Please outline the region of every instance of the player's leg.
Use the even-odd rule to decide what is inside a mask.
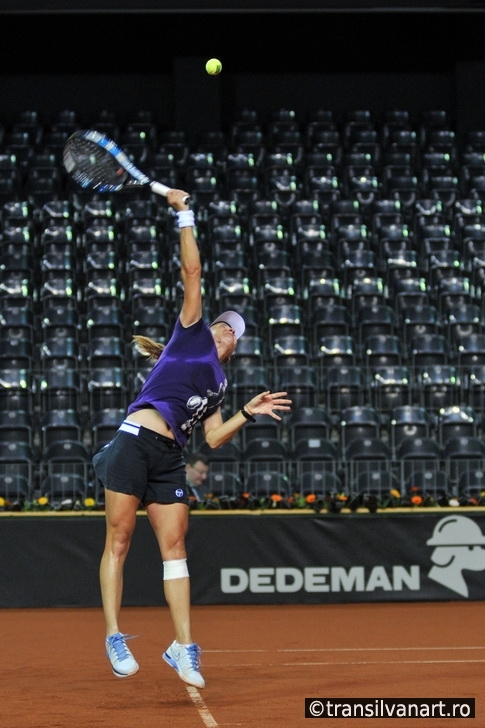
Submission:
[[[127,635],[123,635],[119,630],[118,622],[121,605],[123,585],[123,568],[129,548],[136,521],[136,512],[139,505],[139,499],[134,496],[106,489],[105,494],[106,531],[105,546],[100,565],[100,580],[103,609],[106,626],[106,654],[111,663],[115,675],[123,677],[133,674],[138,671],[138,666],[126,644]]]
[[[175,633],[175,640],[163,655],[164,660],[173,667],[184,681],[201,688],[205,686],[205,682],[200,673],[199,666],[200,647],[192,641],[190,610],[190,581],[187,567],[185,541],[188,525],[188,506],[182,503],[162,504],[152,502],[146,505],[147,514],[158,541],[164,565],[164,593],[170,612]]]
[[[149,503],[145,506],[147,514],[156,536],[164,564],[168,563],[170,569],[172,562],[186,561],[185,539],[188,526],[188,508],[185,504],[177,503],[169,504]],[[190,606],[190,582],[187,569],[181,571],[169,574],[164,573],[164,592],[170,612],[175,631],[175,638],[182,643],[191,643]]]

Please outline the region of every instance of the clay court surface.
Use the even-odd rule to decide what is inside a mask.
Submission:
[[[198,606],[193,608],[193,635],[203,648],[202,669],[207,685],[203,691],[185,685],[159,657],[173,638],[167,608],[124,608],[121,630],[139,637],[129,643],[141,667],[138,674],[122,680],[113,675],[103,650],[104,629],[101,609],[2,609],[2,665],[0,715],[1,728],[274,728],[294,728],[316,723],[304,717],[304,697],[372,698],[377,697],[476,698],[476,719],[322,719],[319,724],[328,728],[401,726],[485,726],[485,642],[482,603],[448,602],[303,606]]]

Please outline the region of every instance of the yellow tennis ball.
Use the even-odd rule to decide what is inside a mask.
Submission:
[[[218,75],[222,69],[222,65],[220,60],[216,58],[212,58],[207,61],[205,68],[206,72],[210,75]]]

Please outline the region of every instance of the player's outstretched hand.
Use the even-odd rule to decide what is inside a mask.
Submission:
[[[277,420],[283,419],[273,410],[288,411],[291,409],[292,400],[286,398],[287,392],[279,392],[273,393],[268,390],[257,395],[245,405],[245,410],[251,415],[269,415]]]

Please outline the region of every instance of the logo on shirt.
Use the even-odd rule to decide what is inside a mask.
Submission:
[[[181,430],[190,435],[191,432],[196,423],[202,418],[208,409],[216,409],[223,401],[226,393],[228,382],[225,378],[216,393],[211,390],[207,390],[207,396],[203,397],[196,395],[191,396],[187,401],[187,409],[193,412],[192,416],[181,426]]]

